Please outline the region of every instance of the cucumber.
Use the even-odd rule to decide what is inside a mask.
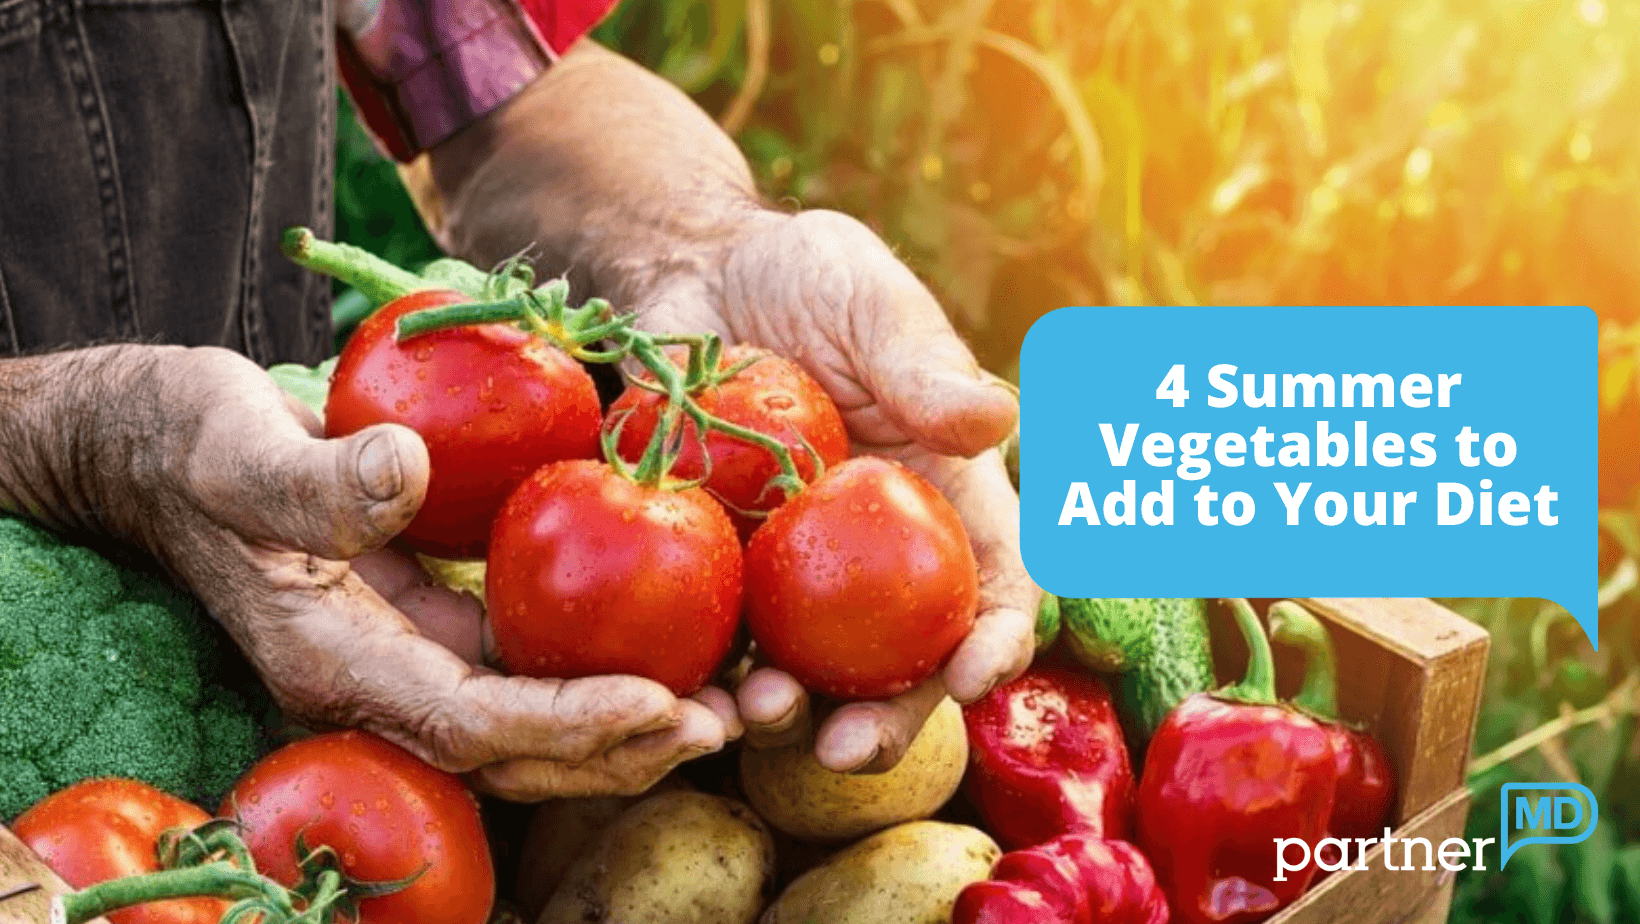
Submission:
[[[1044,593],[1036,615],[1035,636],[1035,651],[1040,653],[1052,647],[1061,633],[1062,623],[1059,598],[1049,593]]]
[[[1194,598],[1134,598],[1076,599],[1060,598],[1060,609],[1066,646],[1081,663],[1097,671],[1118,674],[1116,706],[1132,750],[1139,754],[1167,713],[1187,696],[1215,688],[1208,634],[1206,600]]]

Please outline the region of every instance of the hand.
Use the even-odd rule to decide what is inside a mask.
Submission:
[[[1011,390],[984,375],[930,294],[866,227],[836,212],[813,211],[791,216],[770,212],[753,213],[708,271],[663,276],[636,305],[643,327],[666,332],[714,331],[732,342],[751,342],[793,359],[815,376],[841,409],[856,451],[896,457],[940,487],[960,512],[976,555],[982,583],[975,627],[940,674],[900,697],[884,702],[843,704],[823,723],[814,746],[821,764],[838,771],[884,771],[897,763],[933,708],[945,694],[969,703],[1025,669],[1033,652],[1034,616],[1041,593],[1025,573],[1019,550],[1019,507],[997,448],[1014,426],[1018,405]],[[804,734],[809,708],[802,688],[785,672],[763,667],[744,680],[736,695],[750,745],[781,745]]]
[[[318,423],[249,361],[225,350],[121,347],[99,364],[109,384],[93,407],[63,409],[84,428],[76,471],[92,471],[85,498],[104,528],[150,549],[197,594],[237,640],[285,711],[303,723],[368,728],[450,772],[467,772],[478,787],[516,800],[643,791],[683,760],[717,749],[740,729],[732,701],[721,690],[680,701],[658,683],[634,677],[597,677],[565,681],[504,677],[476,665],[481,627],[476,600],[428,587],[418,565],[392,553],[371,554],[410,521],[424,496],[430,467],[425,447],[413,431],[393,425],[375,426],[342,440],[318,439]],[[460,648],[466,659],[417,631],[416,622]]]
[[[929,293],[869,229],[838,213],[815,211],[789,216],[759,208],[750,171],[733,141],[677,89],[625,59],[584,40],[514,99],[436,148],[410,175],[409,186],[428,225],[447,251],[488,266],[529,247],[544,274],[568,273],[579,294],[601,294],[623,310],[635,306],[649,329],[673,332],[713,331],[730,340],[762,345],[799,362],[826,388],[843,412],[857,450],[898,457],[939,486],[962,514],[982,575],[976,626],[938,678],[890,702],[845,704],[823,723],[816,746],[820,761],[834,770],[884,770],[896,763],[944,692],[970,702],[1029,664],[1039,592],[1024,571],[1018,544],[1018,503],[994,448],[1012,429],[1018,406],[1010,390],[985,378]],[[799,684],[779,671],[759,671],[742,683],[737,698],[751,744],[779,743],[799,736],[809,706]],[[642,152],[642,156],[609,156],[611,151]]]

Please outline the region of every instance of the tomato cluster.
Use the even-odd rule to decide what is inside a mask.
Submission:
[[[496,899],[494,869],[477,802],[461,781],[377,736],[350,730],[304,739],[269,754],[240,779],[221,807],[233,845],[246,849],[254,870],[240,866],[220,879],[197,875],[187,893],[246,897],[244,891],[285,893],[299,912],[318,895],[310,880],[328,866],[347,882],[335,908],[358,924],[484,924]],[[167,870],[198,874],[216,852],[195,860],[162,859],[164,838],[187,834],[200,840],[211,819],[202,809],[144,783],[125,779],[89,779],[53,794],[21,815],[13,825],[16,834],[74,889],[86,889],[109,880]],[[222,898],[183,898],[135,904],[109,914],[112,924],[217,924],[232,904]],[[164,890],[164,883],[151,877],[137,892]],[[229,879],[242,891],[235,893],[223,885]]]
[[[843,699],[880,699],[905,691],[937,670],[971,627],[977,596],[976,564],[957,514],[933,486],[894,461],[848,457],[848,438],[839,411],[819,385],[792,361],[740,344],[721,351],[711,337],[654,338],[617,325],[609,329],[627,345],[613,356],[633,356],[648,367],[601,417],[591,379],[567,351],[511,323],[467,323],[403,337],[399,324],[412,313],[470,302],[458,291],[423,291],[400,297],[362,325],[339,360],[327,405],[327,433],[340,436],[383,421],[403,424],[423,435],[433,465],[425,504],[401,538],[415,550],[441,557],[487,557],[486,589],[499,660],[510,673],[565,678],[618,672],[650,677],[683,696],[704,687],[731,648],[744,610],[753,637],[770,660],[816,690]],[[683,365],[657,347],[689,345]],[[561,331],[569,323],[555,318],[535,332]]]
[[[849,699],[886,699],[935,673],[971,628],[977,602],[975,559],[956,511],[933,486],[897,462],[866,456],[852,459],[841,414],[820,386],[791,361],[747,346],[723,347],[714,335],[646,335],[599,303],[568,311],[563,280],[530,290],[528,273],[451,273],[477,286],[448,289],[294,229],[281,242],[291,258],[342,277],[386,303],[355,332],[337,362],[325,408],[326,435],[338,438],[385,422],[415,429],[427,447],[431,469],[424,502],[399,539],[413,551],[444,558],[485,558],[490,623],[502,668],[538,678],[627,673],[651,678],[683,697],[704,687],[723,663],[744,618],[769,661],[818,692]],[[476,802],[459,779],[366,732],[345,732],[304,739],[266,757],[237,783],[221,809],[231,826],[142,783],[90,780],[50,797],[17,821],[17,832],[77,889],[116,877],[165,869],[138,889],[173,888],[113,917],[114,924],[189,924],[221,918],[229,906],[216,899],[154,901],[179,894],[230,896],[271,924],[338,913],[361,924],[482,924],[495,901],[494,870]],[[583,362],[628,360],[647,368],[605,414]],[[70,921],[112,910],[92,890]],[[680,365],[665,350],[687,347]],[[196,887],[179,891],[177,873]]]

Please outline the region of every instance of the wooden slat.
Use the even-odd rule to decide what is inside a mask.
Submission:
[[[1424,870],[1422,847],[1414,851],[1417,862],[1414,869],[1385,869],[1383,863],[1383,846],[1379,843],[1368,852],[1365,870],[1353,869],[1329,877],[1280,914],[1268,920],[1268,924],[1396,924],[1400,922],[1435,924],[1446,920],[1455,873],[1443,869],[1437,860],[1435,871]],[[1426,837],[1437,850],[1444,839],[1462,836],[1470,802],[1467,790],[1460,789],[1395,831],[1396,838]],[[1398,865],[1406,862],[1405,847],[1398,845],[1393,858]],[[1486,858],[1488,865],[1496,864],[1495,845],[1488,845]]]
[[[1431,898],[1423,910],[1406,920],[1405,924],[1445,924],[1450,916],[1456,878],[1445,881]]]
[[[1484,629],[1427,599],[1317,599],[1301,601],[1329,625],[1338,652],[1340,711],[1345,719],[1366,723],[1386,747],[1397,770],[1398,788],[1395,822],[1414,816],[1463,785],[1479,706],[1489,644]]]
[[[0,902],[0,924],[48,924],[50,897],[70,891],[66,883],[44,864],[37,855],[20,841],[4,826],[0,824],[0,894],[4,894],[19,886],[32,883],[42,885],[41,889]],[[108,924],[105,918],[96,918],[92,924]]]

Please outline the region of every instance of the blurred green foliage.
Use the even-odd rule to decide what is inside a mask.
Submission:
[[[1586,304],[1602,317],[1602,630],[1598,653],[1557,606],[1526,600],[1447,601],[1493,632],[1493,652],[1475,750],[1484,754],[1564,714],[1605,702],[1636,672],[1640,598],[1631,586],[1640,543],[1640,87],[1640,1],[1624,0],[624,0],[595,36],[669,78],[731,127],[769,199],[781,207],[836,207],[870,222],[929,283],[987,367],[1012,372],[1025,331],[1038,316],[1066,304]],[[1599,832],[1582,845],[1525,849],[1501,872],[1461,876],[1453,921],[1640,921],[1640,753],[1626,708],[1605,721],[1583,724],[1475,778],[1472,835],[1496,836],[1498,785],[1509,780],[1581,779],[1602,801]],[[392,170],[345,119],[338,168],[337,234],[412,267],[435,254]]]

